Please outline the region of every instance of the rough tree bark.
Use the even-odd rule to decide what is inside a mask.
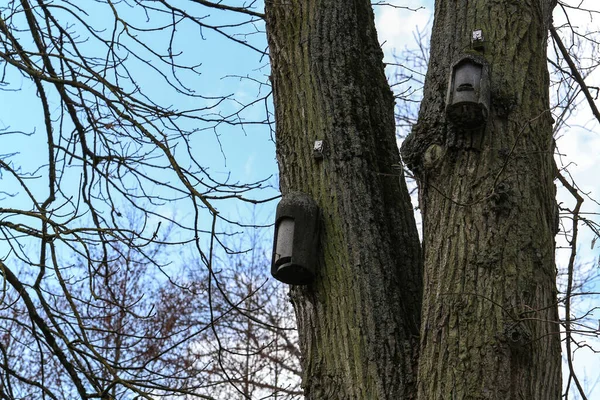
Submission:
[[[292,291],[297,317],[304,362],[303,385],[307,399],[415,399],[416,370],[422,275],[421,252],[410,201],[401,171],[394,126],[393,97],[384,74],[383,55],[377,40],[370,0],[279,0],[265,2],[276,119],[277,156],[279,163],[281,192],[300,191],[310,194],[320,206],[323,218],[320,260],[315,283],[305,288],[297,287]],[[315,140],[325,140],[326,152],[323,160],[314,160],[312,149]]]
[[[554,258],[556,214],[552,130],[552,118],[549,108],[549,80],[546,62],[547,34],[555,1],[476,0],[472,1],[436,1],[430,61],[418,123],[402,148],[403,158],[418,178],[424,225],[424,290],[419,369],[419,399],[530,399],[547,400],[560,398],[560,345]],[[471,31],[482,28],[487,44],[483,56],[490,65],[491,109],[487,123],[482,130],[462,130],[448,122],[445,115],[445,99],[451,65],[470,48]]]

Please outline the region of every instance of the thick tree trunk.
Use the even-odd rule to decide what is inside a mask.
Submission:
[[[383,55],[376,37],[373,14],[369,0],[293,0],[289,1],[266,1],[267,29],[269,39],[276,120],[277,155],[279,162],[281,192],[300,191],[310,194],[320,206],[323,219],[320,259],[315,284],[292,290],[304,359],[304,387],[307,399],[412,399],[416,397],[416,360],[422,279],[420,246],[409,198],[400,167],[394,127],[393,97],[385,78],[382,61]],[[326,147],[323,160],[313,159],[313,142],[324,139]]]
[[[436,1],[430,63],[418,123],[403,146],[402,156],[418,177],[424,224],[425,271],[419,371],[419,400],[499,399],[551,400],[560,398],[561,376],[559,325],[556,301],[554,250],[555,220],[556,215],[552,129],[552,118],[549,108],[549,81],[546,63],[547,32],[551,18],[552,1],[479,0],[475,1]],[[477,28],[483,29],[486,45],[482,55],[490,65],[491,108],[487,124],[481,129],[461,129],[447,121],[445,114],[446,93],[451,65],[470,48],[471,31]]]

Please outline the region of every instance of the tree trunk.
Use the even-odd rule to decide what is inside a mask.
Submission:
[[[430,61],[418,123],[402,148],[402,156],[418,178],[424,225],[424,252],[425,266],[418,391],[422,400],[499,399],[551,400],[560,398],[561,378],[559,323],[557,312],[556,271],[554,259],[556,224],[552,123],[549,107],[549,80],[546,62],[547,34],[554,2],[547,0],[517,1],[513,0],[475,1],[436,1]],[[478,54],[489,63],[491,96],[490,114],[482,129],[461,128],[447,120],[445,112],[446,93],[451,66],[465,51],[472,54],[471,31],[482,28],[485,39],[485,50]]]
[[[316,279],[312,285],[293,288],[292,296],[297,316],[304,367],[303,385],[307,399],[412,399],[416,397],[416,360],[422,279],[420,246],[409,197],[401,171],[395,136],[393,108],[394,100],[384,74],[381,49],[377,40],[372,9],[369,0],[295,0],[291,1],[266,1],[267,31],[269,40],[276,119],[276,138],[281,192],[300,191],[311,195],[320,206],[323,222],[320,253]],[[313,158],[314,140],[324,140],[326,148],[323,160]]]

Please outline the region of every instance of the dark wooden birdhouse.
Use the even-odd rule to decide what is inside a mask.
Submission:
[[[283,197],[277,207],[272,258],[271,272],[274,278],[287,284],[300,285],[310,284],[314,279],[318,253],[320,217],[319,209],[315,201],[306,194],[298,192],[291,192]]]
[[[448,86],[446,102],[446,114],[449,121],[455,125],[464,128],[477,128],[483,126],[486,122],[488,117],[490,100],[489,69],[487,64],[483,58],[469,55],[462,58],[452,66]]]

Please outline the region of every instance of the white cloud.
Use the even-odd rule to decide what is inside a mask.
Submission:
[[[433,7],[430,1],[422,0],[417,2],[411,2],[410,6],[414,8],[425,7],[415,11],[387,6],[381,6],[375,7],[376,17],[376,24],[380,43],[384,43],[383,48],[387,56],[395,50],[402,50],[407,46],[412,47],[416,46],[414,35],[417,29],[423,30],[426,26],[431,17],[433,11]],[[391,1],[390,4],[397,5],[403,5],[407,2]]]

